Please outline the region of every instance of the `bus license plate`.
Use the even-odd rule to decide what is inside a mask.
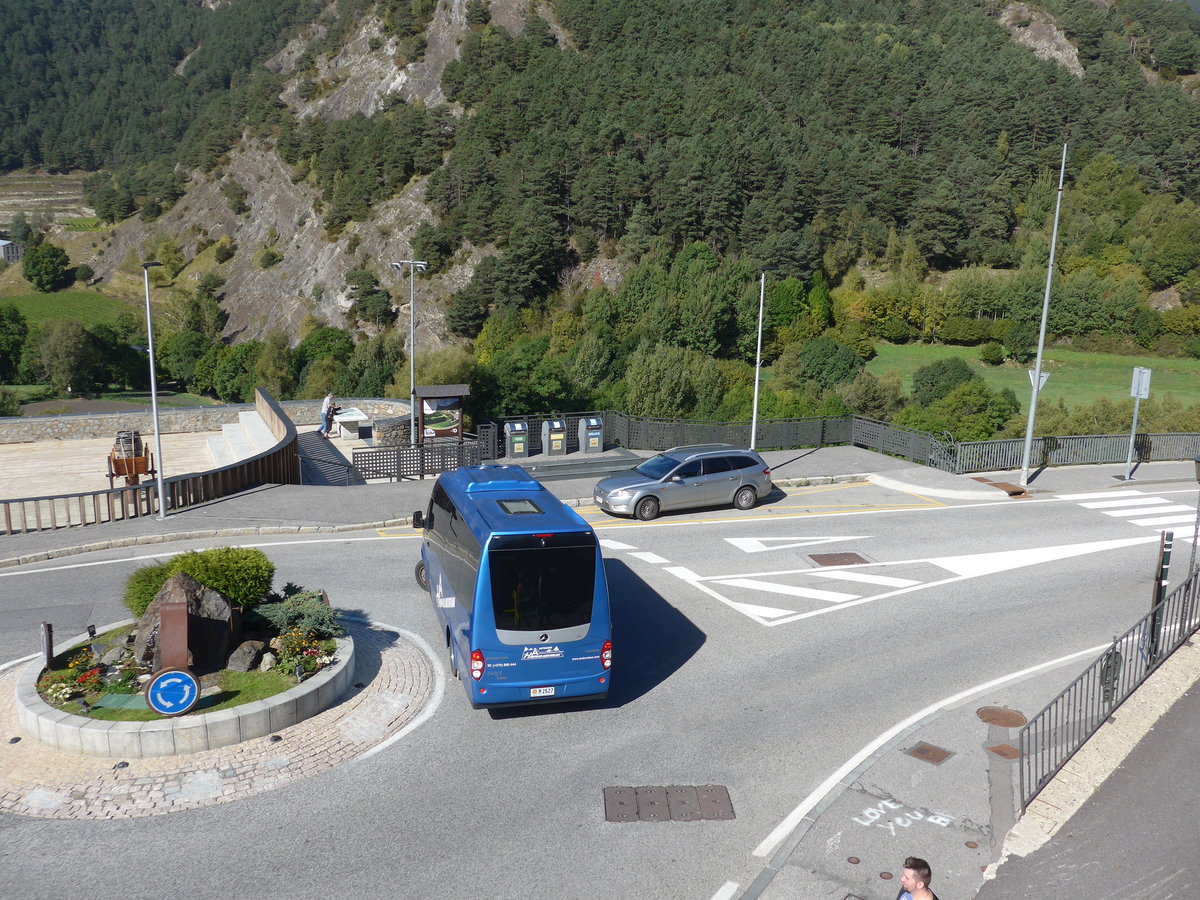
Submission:
[[[531,689],[531,698],[555,696],[555,686],[547,686],[545,687],[536,687]]]

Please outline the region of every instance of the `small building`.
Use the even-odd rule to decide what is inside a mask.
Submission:
[[[22,243],[0,239],[0,256],[6,264],[12,264],[22,260],[24,253],[24,247]]]

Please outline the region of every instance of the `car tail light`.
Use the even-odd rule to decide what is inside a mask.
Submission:
[[[769,476],[770,476],[771,472],[771,470],[769,466],[763,469],[763,474]]]
[[[481,650],[477,649],[472,651],[470,659],[470,670],[472,678],[477,681],[481,679],[486,665],[484,657]]]
[[[603,668],[607,670],[611,668],[612,660],[612,641],[607,639],[602,646],[601,657]]]

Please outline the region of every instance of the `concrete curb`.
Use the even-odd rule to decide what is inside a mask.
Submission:
[[[924,495],[949,499],[974,500],[998,500],[1005,499],[1006,495],[998,489],[958,489],[930,487],[907,483],[878,474],[867,475],[867,480],[881,487],[908,493],[917,493]]]
[[[104,721],[71,714],[50,706],[40,696],[35,685],[45,665],[41,656],[28,663],[18,678],[15,698],[19,725],[31,736],[59,751],[91,756],[133,759],[188,754],[222,747],[274,733],[327,710],[348,694],[354,669],[354,641],[349,635],[337,638],[337,661],[289,690],[260,701],[217,712],[141,722]],[[61,646],[63,650],[88,639],[86,633]],[[105,627],[105,631],[133,623],[132,619]]]
[[[0,569],[8,568],[109,549],[214,538],[259,535],[334,534],[385,528],[411,526],[411,516],[371,522],[336,525],[299,526],[295,525],[269,526],[246,526],[133,536],[53,549],[0,560]],[[867,474],[842,475],[779,479],[773,483],[779,487],[815,486],[829,484],[838,484],[872,480],[875,476]],[[564,500],[564,504],[576,508],[593,504],[593,497]]]

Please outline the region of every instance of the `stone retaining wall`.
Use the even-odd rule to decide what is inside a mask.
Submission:
[[[58,440],[86,439],[114,437],[119,430],[138,430],[144,435],[153,433],[152,412],[148,407],[145,411],[0,418],[0,444]],[[256,405],[249,403],[207,407],[159,409],[159,425],[162,433],[179,433],[219,431],[224,424],[238,423],[238,413],[254,409]],[[372,418],[409,416],[408,401],[374,398],[337,398],[340,407],[357,407]],[[317,424],[321,400],[297,400],[278,403],[296,424]]]

